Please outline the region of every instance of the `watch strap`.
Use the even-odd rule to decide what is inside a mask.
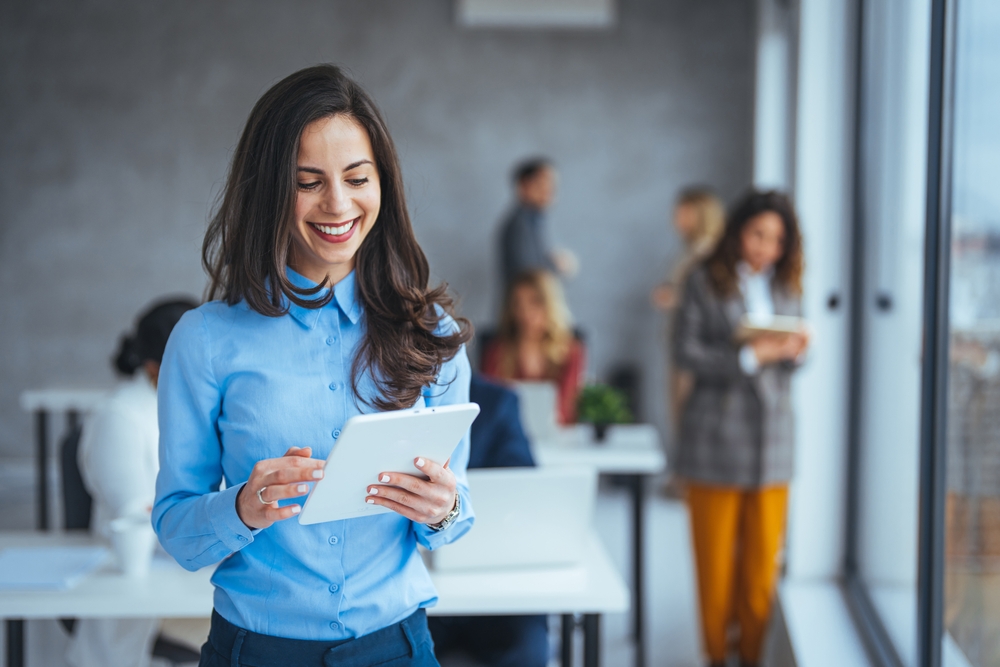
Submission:
[[[457,519],[461,512],[461,500],[460,495],[456,492],[455,499],[455,504],[453,508],[443,520],[435,524],[426,524],[430,529],[439,532],[444,530],[450,526]]]

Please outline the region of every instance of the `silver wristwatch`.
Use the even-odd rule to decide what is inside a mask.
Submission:
[[[457,519],[461,512],[461,504],[460,495],[456,493],[454,507],[444,519],[438,523],[434,524],[426,524],[429,528],[437,532],[447,529]]]

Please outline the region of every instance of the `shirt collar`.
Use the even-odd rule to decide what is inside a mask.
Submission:
[[[741,260],[737,263],[736,268],[737,274],[740,280],[744,282],[755,278],[767,280],[769,283],[774,274],[774,267],[773,265],[760,272],[754,272],[747,262]]]
[[[356,286],[355,273],[353,269],[348,275],[334,286],[334,299],[325,307],[330,307],[335,303],[348,318],[352,324],[356,324],[360,318],[361,310],[356,293]],[[317,323],[321,309],[315,308],[308,308],[290,301],[288,307],[289,313],[302,324],[308,328],[313,328]],[[316,283],[298,273],[289,267],[286,267],[286,275],[289,281],[296,287],[309,289],[317,287]],[[328,292],[328,288],[320,291],[312,298],[323,298]]]

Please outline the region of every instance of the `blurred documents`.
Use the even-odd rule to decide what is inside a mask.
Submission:
[[[101,546],[10,548],[0,552],[0,590],[66,590],[72,588],[102,565],[109,555],[108,549]]]

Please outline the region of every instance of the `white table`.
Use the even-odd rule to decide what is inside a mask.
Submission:
[[[601,614],[627,612],[630,593],[596,534],[589,537],[582,563],[573,567],[430,572],[439,596],[439,603],[426,611],[431,615],[563,614],[564,622],[576,614],[584,615],[584,664],[588,667],[599,665],[599,631]],[[24,620],[50,618],[209,617],[213,606],[212,567],[189,573],[172,561],[164,558],[155,560],[150,577],[139,582],[125,578],[110,566],[98,571],[69,591],[0,592],[0,617],[7,622],[7,667],[24,667]],[[30,533],[0,533],[0,550],[11,547],[87,545],[96,543],[89,535]],[[564,659],[573,657],[571,640],[563,649]]]
[[[665,469],[666,459],[657,429],[650,424],[630,424],[609,426],[605,441],[600,443],[594,439],[593,428],[587,424],[578,424],[568,427],[560,428],[554,437],[537,441],[532,449],[539,465],[547,466],[562,465],[585,465],[594,467],[602,474],[646,475],[659,474]]]
[[[666,459],[658,431],[650,424],[613,425],[609,427],[604,442],[596,442],[592,426],[584,424],[561,428],[554,437],[534,442],[533,453],[540,466],[583,465],[594,467],[600,473],[620,476],[627,481],[632,499],[633,531],[632,555],[633,559],[633,631],[636,645],[635,662],[637,667],[645,666],[643,585],[644,581],[644,483],[647,476],[661,474],[666,468]]]
[[[107,395],[108,391],[91,389],[74,389],[59,388],[55,389],[33,390],[21,392],[20,403],[23,410],[33,413],[35,417],[37,521],[39,530],[49,530],[48,489],[48,434],[50,413],[61,412],[66,414],[66,432],[73,431],[79,424],[81,415],[89,411]]]

